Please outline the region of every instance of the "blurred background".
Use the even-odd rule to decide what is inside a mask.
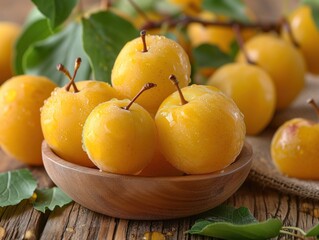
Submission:
[[[243,0],[250,8],[251,11],[255,12],[254,16],[257,16],[259,21],[264,22],[276,21],[281,17],[283,12],[288,12],[294,8],[298,5],[299,0]],[[0,21],[6,20],[7,21],[13,21],[18,23],[22,23],[33,6],[32,0],[0,0]],[[84,7],[91,4],[101,2],[98,0],[82,0]]]
[[[33,7],[34,5],[32,1],[30,0],[0,0],[0,21],[11,21],[22,24],[26,18],[29,12]],[[99,3],[101,1],[97,0],[82,0],[83,6],[84,7],[95,3]]]
[[[32,8],[33,4],[30,0],[0,0],[0,21],[12,21],[18,23],[23,23],[24,20],[28,13]]]

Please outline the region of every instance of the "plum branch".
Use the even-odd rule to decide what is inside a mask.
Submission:
[[[177,26],[185,27],[192,23],[198,23],[204,26],[215,26],[220,27],[231,28],[234,32],[236,41],[242,51],[243,52],[247,62],[251,64],[255,64],[249,57],[247,51],[245,50],[244,43],[241,31],[243,29],[256,29],[265,32],[275,31],[278,35],[283,30],[287,31],[290,39],[294,46],[299,47],[299,45],[294,36],[292,32],[291,27],[287,19],[283,18],[279,21],[274,23],[245,22],[241,22],[233,20],[229,21],[225,21],[213,20],[211,21],[205,20],[195,17],[184,15],[177,18],[173,18],[169,17],[168,18],[164,18],[158,21],[153,21],[145,18],[145,24],[140,28],[146,30],[157,29],[164,25],[169,28],[173,28]]]

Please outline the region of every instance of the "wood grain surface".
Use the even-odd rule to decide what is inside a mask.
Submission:
[[[74,202],[62,208],[58,208],[52,212],[48,212],[45,214],[40,213],[32,209],[30,204],[25,201],[16,206],[0,208],[0,239],[39,239],[43,240],[52,239],[108,239],[121,240],[125,239],[134,240],[142,240],[145,233],[154,231],[162,233],[169,240],[179,240],[181,239],[196,240],[210,239],[205,237],[185,235],[184,232],[192,226],[196,219],[200,218],[200,215],[163,221],[158,220],[150,221],[143,221],[129,220],[114,218],[94,212]],[[236,207],[244,206],[249,208],[252,213],[257,219],[261,221],[271,217],[281,218],[286,226],[297,226],[304,229],[308,229],[318,222],[319,212],[319,202],[287,194],[261,186],[247,179],[240,189],[225,202]],[[17,162],[13,159],[0,152],[0,172],[4,172],[8,169],[25,167]],[[46,186],[50,185],[50,181],[43,168],[30,168],[37,177],[38,181],[42,186]],[[277,239],[289,239],[284,236]]]

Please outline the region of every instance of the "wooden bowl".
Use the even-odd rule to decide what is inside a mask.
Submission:
[[[241,153],[234,163],[223,170],[209,174],[177,176],[171,177],[147,177],[120,175],[103,172],[96,169],[80,166],[66,161],[57,156],[44,141],[42,147],[42,151],[44,166],[49,176],[55,184],[59,187],[76,202],[93,211],[117,218],[143,220],[154,220],[178,218],[198,214],[213,208],[226,200],[239,188],[246,178],[251,167],[252,161],[252,149],[250,145],[246,143]]]

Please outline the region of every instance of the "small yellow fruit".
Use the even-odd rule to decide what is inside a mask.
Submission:
[[[290,24],[293,35],[297,42],[300,46],[300,49],[305,59],[307,65],[307,69],[310,73],[315,74],[319,74],[319,66],[318,62],[319,50],[319,31],[312,16],[311,10],[309,6],[302,6],[294,11],[289,17]],[[289,36],[286,34],[283,35],[286,40],[290,40]]]
[[[79,92],[75,93],[72,88],[68,91],[64,88],[58,88],[52,93],[51,97],[47,99],[41,111],[41,124],[45,140],[55,153],[65,160],[84,166],[92,167],[94,164],[90,160],[82,148],[82,131],[85,120],[91,111],[99,104],[105,101],[109,100],[118,96],[116,92],[109,84],[98,81],[81,81],[76,83]]]
[[[277,99],[276,108],[280,110],[288,107],[299,94],[304,86],[306,69],[304,59],[300,52],[293,47],[293,46],[277,36],[270,34],[261,34],[252,38],[245,43],[245,48],[250,59],[267,72],[273,80],[276,90]],[[246,62],[245,57],[241,50],[237,57],[237,62]]]
[[[147,35],[145,40],[146,48],[144,50],[142,38],[137,38],[127,43],[120,52],[115,62],[112,72],[112,86],[121,94],[131,100],[135,95],[147,82],[152,81],[157,85],[156,89],[146,92],[135,101],[138,103],[152,114],[154,115],[162,101],[175,90],[174,86],[167,80],[168,76],[173,72],[180,80],[181,87],[187,86],[190,81],[191,68],[188,56],[182,47],[178,43],[163,36],[151,35]]]
[[[318,167],[319,169],[319,150],[318,146],[319,142],[319,124],[300,118],[295,118],[284,123],[276,132],[271,143],[271,155],[274,163],[280,172],[290,177],[306,179],[319,180]]]
[[[216,71],[206,84],[214,86],[222,90],[225,94],[233,99],[241,111],[244,115],[244,119],[245,121],[247,134],[253,135],[259,133],[268,125],[272,118],[275,111],[276,103],[276,93],[274,83],[268,74],[261,68],[257,66],[243,63],[231,63],[223,66]]]
[[[135,103],[131,106],[129,110],[123,109],[131,102],[128,100],[120,100],[114,99],[99,105],[90,113],[83,128],[83,147],[96,166],[103,171],[120,174],[137,174],[150,163],[155,153],[156,139],[156,129],[154,121],[149,113],[139,105]]]
[[[13,72],[12,65],[13,57],[14,45],[17,38],[20,33],[20,28],[17,24],[6,22],[0,22],[0,84],[7,80],[8,79],[13,76]]]
[[[45,101],[56,86],[52,81],[44,77],[25,75],[19,75],[8,80],[0,87],[0,143],[3,150],[9,155],[27,164],[34,165],[42,165],[41,148],[41,144],[43,140],[43,136],[40,123],[40,109]]]
[[[201,174],[208,173],[220,170],[231,164],[236,158],[240,152],[243,146],[245,137],[245,126],[242,114],[232,99],[228,97],[215,87],[196,85],[184,87],[181,91],[188,103],[181,104],[179,93],[175,92],[164,100],[155,116],[155,120],[158,131],[160,147],[161,151],[167,160],[175,167],[181,171],[190,174]]]

